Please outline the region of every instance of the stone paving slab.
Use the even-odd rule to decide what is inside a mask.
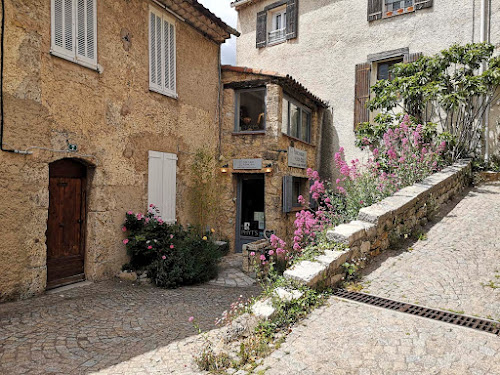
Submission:
[[[165,347],[176,340],[180,340],[196,333],[188,318],[194,315],[202,330],[213,329],[215,320],[241,295],[248,297],[256,295],[261,291],[256,287],[232,288],[209,285],[179,288],[175,290],[167,290],[145,285],[141,286],[119,281],[107,281],[23,301],[0,304],[0,374],[85,374],[108,368]],[[135,375],[141,372],[127,372]]]
[[[393,375],[456,374],[500,375],[500,337],[444,323],[343,300],[334,297],[330,299],[330,305],[316,310],[305,320],[295,328],[278,350],[265,360],[258,370],[265,370],[265,375],[337,375],[357,374],[362,375],[389,374]]]
[[[433,223],[428,226],[426,234],[427,239],[405,244],[393,250],[388,250],[377,258],[364,272],[363,284],[367,287],[362,291],[379,296],[435,308],[451,310],[469,315],[480,316],[500,321],[500,182],[481,185],[468,190],[461,201],[459,196],[455,201],[446,206]]]

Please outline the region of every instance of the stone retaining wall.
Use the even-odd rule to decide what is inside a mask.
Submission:
[[[472,181],[471,160],[463,160],[430,176],[420,183],[402,189],[393,195],[371,206],[361,209],[357,220],[349,223],[340,225],[326,233],[329,240],[347,245],[347,249],[343,251],[325,251],[324,255],[316,257],[314,261],[304,261],[285,271],[284,276],[312,287],[334,286],[342,280],[346,272],[342,265],[346,262],[357,262],[359,268],[364,268],[367,262],[389,247],[391,239],[395,239],[419,230],[427,224],[428,220],[437,210],[441,204],[452,198],[466,188]]]

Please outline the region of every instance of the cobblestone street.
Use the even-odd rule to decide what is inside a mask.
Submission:
[[[189,316],[194,316],[203,330],[214,328],[214,320],[241,295],[249,297],[258,293],[258,287],[235,288],[207,285],[169,290],[148,286],[137,286],[127,282],[108,281],[63,291],[24,301],[0,305],[0,374],[77,374],[90,373],[129,360],[134,357],[195,334],[195,330],[188,320]]]

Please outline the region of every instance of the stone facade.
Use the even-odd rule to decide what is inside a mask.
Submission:
[[[470,185],[472,178],[472,161],[462,161],[430,176],[420,183],[402,189],[393,195],[371,206],[361,209],[357,220],[349,223],[340,225],[326,233],[329,240],[343,244],[348,248],[344,251],[325,251],[325,254],[317,257],[312,261],[304,261],[285,271],[284,276],[309,286],[314,287],[334,286],[342,280],[345,274],[345,270],[342,265],[346,262],[356,263],[359,268],[364,268],[370,259],[378,255],[389,247],[391,239],[400,238],[413,232],[426,225],[428,218],[436,212],[440,205],[454,197]]]
[[[191,220],[185,203],[190,190],[189,165],[191,156],[198,148],[205,147],[216,156],[218,140],[219,57],[220,41],[176,18],[177,100],[149,90],[148,18],[150,6],[156,6],[154,2],[146,0],[97,0],[97,57],[101,72],[96,71],[51,55],[51,2],[39,0],[6,0],[4,91],[5,114],[4,147],[22,150],[31,148],[33,154],[25,155],[0,152],[0,256],[2,260],[0,270],[0,300],[26,297],[46,290],[46,237],[49,197],[49,163],[62,158],[76,158],[88,165],[87,223],[85,261],[86,279],[99,280],[114,276],[127,259],[121,228],[127,210],[143,212],[147,209],[148,150],[177,154],[177,221],[184,224]],[[227,32],[215,21],[206,24],[223,35]],[[68,153],[68,143],[78,145],[78,152]],[[166,1],[171,4],[179,1]]]
[[[283,213],[283,180],[284,176],[307,178],[306,168],[288,167],[288,148],[291,146],[307,152],[307,168],[317,169],[319,162],[320,135],[324,112],[323,104],[308,97],[299,91],[294,91],[290,88],[282,87],[287,79],[283,77],[270,77],[268,72],[260,74],[249,69],[230,67],[223,69],[223,80],[224,86],[222,111],[223,115],[221,138],[221,147],[220,166],[228,165],[229,169],[227,173],[220,173],[218,184],[220,197],[218,228],[223,237],[230,240],[231,248],[234,249],[236,233],[238,176],[244,174],[264,174],[265,196],[265,219],[266,229],[271,230],[283,238],[290,238],[293,233],[293,224],[296,212],[301,208],[295,207],[288,213]],[[262,81],[267,90],[266,103],[266,122],[265,131],[255,134],[248,134],[235,132],[235,88],[230,88],[232,84],[242,83],[249,84]],[[284,92],[288,95],[293,95],[296,100],[308,107],[311,111],[311,142],[305,142],[284,134],[282,130],[282,103]],[[271,165],[271,171],[266,172],[264,168],[260,170],[237,170],[233,168],[233,159],[255,159],[262,159],[263,167]],[[308,198],[308,185],[303,194]]]
[[[239,0],[234,3],[238,12],[238,29],[242,34],[237,40],[237,64],[272,70],[293,75],[320,97],[328,101],[333,111],[333,147],[335,151],[341,146],[345,147],[347,160],[361,156],[361,152],[354,145],[354,116],[355,70],[356,64],[366,63],[369,55],[405,48],[411,53],[435,54],[455,43],[479,42],[480,32],[480,1],[460,0],[444,0],[434,1],[432,7],[389,18],[367,22],[367,0],[320,0],[314,1],[298,0],[298,38],[263,48],[256,48],[256,15],[277,0]],[[500,117],[500,100],[491,106],[490,125],[491,152],[498,152],[499,139],[498,129],[495,125]],[[491,43],[500,46],[500,1],[491,1]],[[325,157],[332,153],[324,148]]]

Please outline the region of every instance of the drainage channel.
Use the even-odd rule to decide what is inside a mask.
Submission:
[[[388,299],[363,293],[348,291],[344,289],[335,289],[333,295],[342,298],[383,308],[416,316],[423,317],[456,325],[473,329],[493,334],[500,336],[500,324],[493,321],[486,320],[428,308]]]

